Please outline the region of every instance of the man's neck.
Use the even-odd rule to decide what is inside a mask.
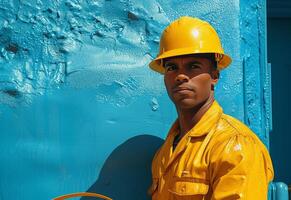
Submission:
[[[215,99],[214,98],[213,94],[201,105],[197,106],[197,108],[189,109],[180,109],[177,107],[178,118],[180,129],[180,136],[179,138],[183,137],[187,132],[195,126],[206,112],[211,106]]]

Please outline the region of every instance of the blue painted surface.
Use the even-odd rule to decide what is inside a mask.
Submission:
[[[276,172],[275,181],[282,181],[291,186],[291,167],[290,150],[291,140],[290,129],[291,119],[290,115],[291,109],[291,86],[290,82],[291,64],[289,57],[291,50],[291,29],[291,18],[270,18],[268,21],[268,60],[271,64],[272,68],[272,76],[273,106],[273,130],[270,135],[270,152],[273,159],[274,167]]]
[[[148,69],[147,64],[157,53],[160,33],[171,21],[183,15],[195,16],[211,22],[221,37],[225,51],[232,56],[233,62],[230,68],[222,72],[216,96],[226,112],[246,122],[257,133],[264,143],[268,145],[268,134],[264,128],[267,119],[264,115],[263,86],[264,79],[260,73],[265,64],[264,28],[264,1],[241,1],[233,0],[226,2],[214,0],[209,1],[167,0],[132,1],[128,0],[70,1],[18,1],[8,0],[0,2],[0,91],[0,125],[1,129],[0,156],[1,160],[0,173],[0,199],[47,199],[67,193],[82,191],[90,191],[102,193],[116,199],[147,199],[146,190],[150,183],[150,162],[155,151],[160,145],[176,115],[174,108],[166,95],[162,77]]]
[[[285,183],[281,182],[275,182],[277,183],[273,183],[269,185],[269,199],[272,200],[289,200],[288,190],[288,186]]]
[[[241,2],[241,42],[241,58],[243,62],[244,88],[244,103],[245,113],[244,120],[246,124],[250,126],[255,133],[259,135],[266,145],[268,146],[269,134],[272,124],[271,118],[270,89],[270,79],[271,79],[267,63],[266,44],[266,2],[263,0],[254,1],[246,0]]]

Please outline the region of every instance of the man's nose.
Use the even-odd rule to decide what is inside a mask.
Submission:
[[[189,77],[184,74],[180,74],[176,76],[178,77],[175,78],[175,81],[180,83],[187,82],[189,81]]]

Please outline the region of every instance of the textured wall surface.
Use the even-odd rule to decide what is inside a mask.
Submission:
[[[241,29],[241,57],[243,74],[244,108],[244,122],[249,125],[255,133],[257,133],[268,147],[269,133],[272,127],[271,95],[271,81],[270,66],[267,65],[267,57],[266,50],[267,52],[266,37],[266,4],[265,0],[252,1],[250,0],[245,0],[240,3],[241,14],[240,18],[241,24],[240,31]]]
[[[196,16],[208,21],[215,27],[221,38],[225,51],[234,58],[231,67],[222,72],[220,82],[216,89],[216,96],[226,112],[246,122],[260,137],[267,144],[268,134],[265,128],[263,81],[261,70],[265,65],[264,33],[265,25],[264,13],[265,1],[240,2],[239,0],[222,1],[216,0],[205,1],[175,0],[170,1],[162,0],[107,0],[84,1],[71,0],[47,1],[35,0],[29,1],[1,0],[0,5],[0,123],[1,130],[0,151],[1,164],[0,169],[0,199],[47,199],[63,194],[80,191],[90,191],[102,193],[116,199],[147,199],[146,190],[150,183],[150,162],[155,151],[160,145],[176,115],[174,108],[166,95],[162,76],[148,70],[147,64],[157,54],[159,37],[162,31],[169,22],[183,15]]]

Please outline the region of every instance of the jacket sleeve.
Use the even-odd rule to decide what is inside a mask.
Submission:
[[[233,200],[237,199],[244,200],[260,199],[262,200],[267,198],[268,183],[273,179],[273,170],[272,163],[267,150],[257,138],[237,134],[217,143],[213,148],[211,153],[209,170],[211,175],[211,183],[212,195],[211,200]]]

